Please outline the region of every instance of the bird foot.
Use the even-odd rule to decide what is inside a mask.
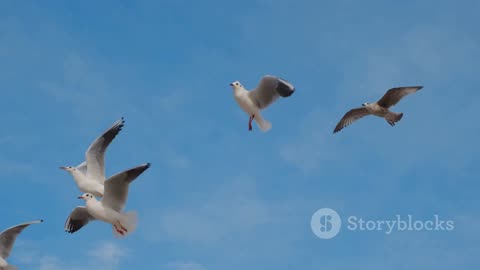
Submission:
[[[118,221],[114,225],[115,230],[120,234],[123,235],[129,231]]]
[[[116,224],[113,224],[114,228],[115,228],[116,232],[123,236],[125,233],[121,230],[118,228]]]

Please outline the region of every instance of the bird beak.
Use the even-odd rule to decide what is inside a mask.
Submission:
[[[76,197],[79,199],[83,199],[83,196],[78,196],[80,197]]]
[[[67,167],[61,166],[62,167],[58,167],[61,169],[67,171]]]
[[[234,86],[233,83],[228,84],[233,87]]]

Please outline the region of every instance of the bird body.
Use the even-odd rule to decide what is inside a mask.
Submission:
[[[120,216],[121,218],[121,213],[118,212],[113,210],[112,208],[104,206],[101,201],[98,201],[95,197],[91,197],[93,198],[86,200],[86,208],[90,215],[92,215],[94,218],[111,224],[119,220]]]
[[[386,108],[380,106],[375,102],[373,103],[367,103],[366,102],[365,107],[370,114],[375,115],[380,117],[384,117],[385,115],[389,113],[389,110]]]
[[[243,86],[234,88],[234,98],[239,106],[249,115],[258,114],[259,110],[255,105],[253,101],[249,98],[249,94],[248,96],[249,91],[247,90],[246,90]]]
[[[74,170],[70,172],[79,190],[85,193],[90,193],[97,197],[103,197],[104,191],[104,186],[101,182],[97,181],[94,179],[89,178],[78,170]]]

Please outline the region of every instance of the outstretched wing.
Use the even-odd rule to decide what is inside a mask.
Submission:
[[[86,208],[87,207],[79,206],[74,209],[69,216],[66,221],[64,227],[65,231],[69,233],[73,233],[79,230],[89,222],[95,218],[89,214]]]
[[[40,223],[44,221],[42,220],[35,220],[37,221],[33,221],[17,225],[6,230],[0,233],[0,256],[5,259],[9,256],[17,237],[25,228],[32,224]]]
[[[423,88],[423,86],[410,86],[408,87],[400,87],[389,89],[385,94],[377,103],[379,105],[383,107],[388,108],[397,104],[402,98],[419,90]]]
[[[287,81],[281,78],[270,75],[265,75],[261,80],[257,88],[249,92],[249,96],[259,109],[263,109],[271,104],[280,97],[288,97],[293,94],[295,90],[294,86]]]
[[[109,145],[120,131],[124,125],[124,118],[122,117],[121,119],[114,123],[112,127],[110,128],[99,137],[91,144],[86,152],[87,172],[86,176],[97,181],[103,184],[105,180],[104,155],[106,150]]]
[[[351,110],[344,115],[335,128],[333,132],[334,134],[351,124],[355,121],[365,116],[369,115],[369,114],[368,110],[364,107],[359,107],[361,108],[356,108]]]
[[[150,167],[150,163],[146,163],[136,167],[123,172],[117,174],[109,178],[105,183],[105,191],[104,196],[102,202],[105,207],[111,208],[118,212],[119,212],[124,208],[128,194],[129,184],[137,178],[141,174]]]

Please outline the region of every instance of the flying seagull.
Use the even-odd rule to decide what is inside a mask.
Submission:
[[[260,129],[265,132],[271,129],[272,126],[270,122],[262,118],[260,111],[267,107],[280,97],[288,97],[292,95],[295,90],[294,86],[284,79],[270,75],[266,75],[261,80],[256,89],[249,91],[243,87],[239,81],[236,81],[230,84],[234,91],[234,98],[239,105],[249,116],[248,130],[252,131],[252,120],[255,120]]]
[[[419,90],[423,88],[423,86],[410,86],[406,87],[398,87],[389,89],[383,97],[379,101],[371,103],[364,103],[361,107],[353,109],[346,113],[336,126],[333,133],[336,133],[349,125],[355,121],[365,116],[369,115],[373,115],[385,118],[386,121],[392,126],[394,126],[396,122],[400,121],[403,117],[403,113],[399,113],[391,112],[389,108],[397,104],[401,99],[407,95],[414,93]]]
[[[126,202],[128,194],[129,184],[134,181],[137,177],[150,167],[150,163],[146,163],[115,175],[109,178],[105,183],[105,194],[102,200],[98,201],[91,193],[86,193],[77,198],[86,200],[86,207],[80,206],[75,208],[68,217],[65,224],[65,231],[69,233],[73,233],[79,230],[89,222],[93,220],[100,220],[112,224],[113,233],[117,237],[123,237],[135,230],[137,221],[137,215],[135,211],[126,212],[122,212]]]
[[[14,270],[18,268],[8,264],[6,260],[10,254],[17,237],[24,229],[30,225],[43,222],[43,220],[37,220],[17,225],[6,230],[0,233],[0,270]]]
[[[105,152],[107,148],[120,131],[124,125],[124,119],[123,117],[116,122],[90,145],[85,154],[87,160],[75,167],[69,166],[64,166],[59,168],[71,173],[80,191],[93,194],[95,196],[102,197],[104,193],[105,172],[104,159]]]

